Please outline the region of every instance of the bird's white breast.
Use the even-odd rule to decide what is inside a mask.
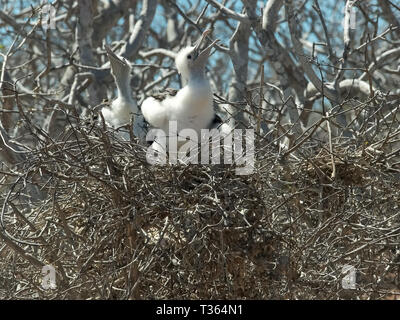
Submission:
[[[113,101],[110,108],[106,107],[102,109],[102,113],[106,122],[111,126],[116,127],[121,126],[130,122],[131,113],[137,113],[137,108],[136,104],[132,101],[128,101],[124,99],[117,98],[117,99]]]
[[[196,87],[186,86],[179,91],[176,96],[170,98],[165,101],[165,104],[169,110],[168,115],[169,121],[173,120],[177,120],[178,131],[189,128],[196,130],[199,134],[201,129],[206,129],[212,120],[214,115],[212,93],[208,84],[201,87]]]

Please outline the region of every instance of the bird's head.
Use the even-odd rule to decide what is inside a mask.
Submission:
[[[126,78],[130,76],[131,66],[131,65],[127,59],[114,53],[109,46],[105,45],[105,49],[110,62],[111,72],[113,74],[114,78]]]
[[[129,100],[131,97],[130,83],[131,77],[130,73],[131,71],[131,65],[127,59],[114,53],[109,46],[105,46],[105,49],[110,62],[111,72],[114,78],[118,91],[118,96],[123,99]]]
[[[200,48],[206,37],[212,30],[207,30],[203,32],[200,38],[195,44],[194,46],[187,47],[180,50],[175,59],[176,64],[178,71],[182,76],[185,80],[189,80],[191,75],[196,74],[203,75],[204,73],[205,67],[212,48],[218,41],[218,40],[213,41],[212,44],[207,47],[201,51]]]

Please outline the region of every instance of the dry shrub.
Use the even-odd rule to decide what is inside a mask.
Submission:
[[[176,165],[154,166],[147,163],[143,146],[134,141],[124,141],[103,126],[89,121],[70,121],[71,125],[60,141],[43,140],[24,164],[13,172],[21,174],[9,178],[7,187],[2,196],[2,236],[0,244],[0,294],[1,298],[94,299],[275,299],[397,298],[399,286],[399,238],[400,184],[398,164],[388,165],[381,153],[375,152],[363,143],[336,138],[330,143],[316,144],[311,138],[296,150],[296,156],[280,151],[271,137],[257,138],[256,168],[253,174],[241,176],[235,174],[235,165]],[[341,288],[343,265],[353,265],[357,271],[357,286],[355,290]],[[41,287],[43,265],[52,265],[56,270],[56,289],[45,289]],[[45,196],[43,200],[29,201],[28,186],[37,186]]]

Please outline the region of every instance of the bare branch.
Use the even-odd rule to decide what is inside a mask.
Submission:
[[[279,17],[279,12],[283,5],[283,0],[268,0],[265,8],[263,12],[262,28],[269,31],[274,32],[276,27],[277,22]]]
[[[318,91],[324,94],[331,100],[337,102],[338,98],[337,94],[334,89],[326,86],[318,77],[313,70],[309,60],[306,56],[303,51],[302,45],[299,39],[301,38],[301,33],[299,29],[299,24],[295,14],[292,0],[285,0],[286,17],[288,21],[290,32],[292,42],[294,47],[295,53],[301,63],[303,69],[307,76],[315,87],[319,90]]]
[[[250,22],[248,17],[244,14],[240,14],[228,8],[227,8],[222,4],[215,0],[206,0],[207,2],[216,8],[220,10],[226,15],[230,18],[244,23],[248,23]]]
[[[92,37],[93,45],[95,47],[99,47],[107,34],[112,27],[114,27],[120,18],[125,15],[129,8],[135,4],[131,1],[117,0],[104,0],[104,6],[97,16],[93,17],[93,30],[95,30]]]
[[[96,65],[93,54],[92,39],[93,30],[92,1],[90,0],[79,1],[79,21],[76,32],[76,36],[79,46],[80,60],[82,64],[92,66]],[[93,106],[98,104],[106,97],[104,88],[102,86],[95,77],[89,87],[89,103]]]
[[[130,36],[127,44],[120,50],[120,55],[126,58],[134,58],[138,52],[145,38],[145,36],[149,28],[155,14],[157,4],[157,0],[143,0],[142,4],[142,8],[140,16],[135,24]]]

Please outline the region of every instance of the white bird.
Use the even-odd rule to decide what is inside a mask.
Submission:
[[[213,41],[213,43],[200,52],[200,46],[210,32],[210,30],[206,30],[195,45],[181,49],[177,55],[175,61],[178,71],[186,82],[186,84],[181,90],[169,90],[163,95],[152,96],[144,100],[141,106],[141,110],[145,119],[150,125],[163,131],[168,136],[176,135],[183,129],[194,129],[200,138],[201,129],[208,129],[213,125],[213,121],[216,115],[213,106],[213,95],[209,81],[205,74],[205,67],[212,48],[219,40]],[[170,121],[176,121],[177,125],[176,132],[169,132],[169,125]],[[154,149],[160,151],[154,144],[157,142],[157,137],[153,145]]]
[[[133,132],[135,136],[144,139],[145,135],[145,127],[143,117],[139,112],[136,101],[133,99],[130,84],[132,67],[128,60],[113,53],[110,47],[105,46],[106,51],[110,62],[111,72],[115,81],[117,89],[117,98],[112,101],[111,105],[102,108],[101,112],[107,125],[116,129],[130,123],[132,114],[134,115]],[[127,137],[127,134],[123,134],[122,137]]]

